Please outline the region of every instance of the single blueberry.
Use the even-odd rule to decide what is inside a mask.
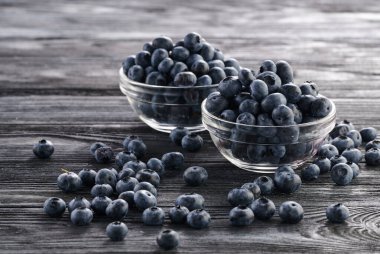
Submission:
[[[292,110],[294,115],[294,121],[297,125],[298,124],[302,123],[303,119],[303,116],[301,111],[296,104],[288,103],[285,105]]]
[[[210,44],[206,42],[203,42],[202,45],[202,47],[199,53],[203,58],[206,62],[213,60],[215,52],[215,51],[214,47]]]
[[[135,192],[139,191],[140,190],[146,190],[150,192],[152,194],[157,197],[157,190],[155,186],[149,182],[141,181],[143,182],[141,182],[137,184],[136,185],[133,190]]]
[[[97,184],[92,187],[90,192],[93,197],[100,196],[105,196],[109,197],[112,196],[113,192],[113,189],[111,185],[107,184]]]
[[[327,207],[326,212],[326,216],[329,221],[333,223],[343,223],[349,216],[349,211],[347,207],[342,204],[338,203],[339,204],[333,204]]]
[[[129,209],[130,207],[134,207],[135,206],[134,199],[134,193],[136,192],[132,191],[125,191],[127,192],[123,192],[119,194],[118,199],[122,199],[126,201],[128,204]]]
[[[380,139],[377,139],[373,140],[369,142],[365,145],[365,150],[367,151],[372,148],[379,148],[380,150]]]
[[[95,171],[91,169],[83,168],[78,174],[78,175],[81,179],[82,180],[82,184],[88,186],[93,186],[95,183],[96,171]]]
[[[304,115],[310,113],[312,102],[316,100],[316,97],[315,97],[311,95],[302,95],[300,99],[297,104],[297,105]]]
[[[190,52],[199,52],[202,48],[203,44],[202,43],[202,37],[198,33],[192,32],[191,32],[184,37],[184,44],[186,48],[190,50]]]
[[[297,103],[301,98],[302,93],[300,87],[292,83],[288,83],[283,85],[282,85],[279,90],[279,92],[283,94],[286,98],[288,102],[293,103]]]
[[[262,194],[264,195],[268,195],[272,193],[274,189],[274,184],[273,179],[267,176],[260,176],[254,180],[254,184],[255,182],[260,188]]]
[[[235,122],[237,117],[234,111],[229,109],[224,110],[222,113],[221,113],[219,117],[224,120],[231,122]]]
[[[147,208],[158,205],[157,204],[157,200],[155,196],[153,194],[146,190],[139,190],[135,192],[134,197],[134,201],[137,208],[141,211],[145,210]]]
[[[345,186],[343,185],[347,185],[352,182],[353,176],[353,171],[351,167],[345,163],[339,163],[335,165],[334,165],[331,170],[331,177],[334,182],[338,185]]]
[[[319,156],[313,163],[317,165],[318,166],[320,170],[320,174],[326,173],[330,171],[331,167],[331,163],[330,159],[324,156]]]
[[[301,205],[296,202],[292,201],[287,201],[283,203],[282,203],[279,209],[279,215],[283,222],[288,223],[294,224],[299,222],[303,219],[304,215],[304,211]]]
[[[254,219],[254,214],[251,209],[246,206],[241,206],[239,205],[231,210],[229,214],[229,218],[231,225],[236,226],[246,226],[251,225]]]
[[[355,162],[348,161],[346,164],[350,166],[353,171],[353,179],[357,177],[360,173],[360,169],[358,164],[354,163]]]
[[[218,67],[222,69],[226,68],[225,67],[224,62],[221,60],[213,60],[208,62],[209,66],[210,69],[214,67]]]
[[[249,86],[255,79],[255,75],[254,71],[247,68],[241,68],[238,74],[238,78],[241,83],[245,86]]]
[[[171,51],[173,48],[173,43],[172,39],[166,36],[160,36],[156,38],[152,41],[152,46],[157,49],[160,48],[166,49],[167,51]]]
[[[109,238],[113,241],[122,241],[126,237],[128,232],[128,228],[127,225],[119,221],[115,221],[117,222],[113,222],[107,225],[106,229],[106,233]]]
[[[175,205],[184,206],[187,208],[191,211],[195,210],[196,209],[200,209],[204,208],[204,201],[205,201],[202,195],[195,193],[186,193],[188,194],[183,194],[177,197],[176,202],[175,200]]]
[[[168,51],[162,48],[158,48],[153,51],[151,58],[151,64],[154,68],[158,68],[158,66],[165,58],[169,57]]]
[[[139,182],[136,178],[132,177],[124,177],[117,182],[116,186],[116,190],[117,194],[119,194],[126,191],[130,191],[134,190],[135,187]]]
[[[241,68],[239,63],[236,59],[232,58],[228,58],[230,59],[227,59],[224,61],[225,67],[232,67],[236,69],[238,71],[240,71],[240,67]]]
[[[112,160],[114,153],[113,155],[113,150],[109,147],[101,147],[97,149],[96,148],[94,156],[96,161],[99,163],[106,163]]]
[[[123,168],[124,164],[125,164],[130,161],[134,161],[138,159],[136,157],[133,153],[129,152],[123,151],[117,154],[115,158],[115,164],[116,164],[118,168]]]
[[[103,147],[108,147],[107,145],[101,142],[97,142],[93,143],[90,147],[90,151],[92,155],[95,155],[95,152],[98,148]]]
[[[235,188],[231,190],[228,194],[227,201],[233,206],[241,205],[245,206],[250,204],[254,199],[254,195],[253,195],[252,191],[242,187],[238,188]]]
[[[351,130],[345,135],[348,137],[352,139],[354,143],[354,147],[357,148],[362,144],[362,138],[360,132],[356,130]]]
[[[91,209],[97,214],[104,215],[107,207],[112,201],[109,197],[105,196],[95,196],[91,202]]]
[[[274,215],[275,211],[275,206],[273,202],[271,200],[264,197],[260,197],[252,202],[249,207],[253,212],[256,218],[257,218],[260,220],[269,220]]]
[[[153,53],[154,49],[155,49],[152,44],[151,42],[146,42],[148,43],[144,43],[142,48],[144,51],[148,51],[149,53]]]
[[[148,168],[157,172],[160,177],[165,173],[165,169],[163,164],[162,161],[157,158],[152,158],[148,160],[147,164],[147,168]]]
[[[89,225],[91,222],[93,218],[93,211],[88,208],[84,207],[81,207],[74,209],[70,215],[71,222],[75,225],[80,226]]]
[[[368,128],[364,128],[360,130],[360,132],[363,142],[368,142],[373,140],[376,139],[377,135],[377,130],[375,128],[371,127],[366,127]]]
[[[139,160],[135,160],[137,161],[130,161],[125,164],[124,163],[123,169],[128,169],[126,168],[134,170],[135,174],[136,173],[141,170],[147,168],[147,165],[143,162]],[[121,173],[123,171],[122,169]],[[130,176],[132,176],[131,174]]]
[[[196,86],[208,86],[212,85],[212,80],[210,76],[208,75],[203,75],[197,78]]]
[[[207,62],[203,60],[196,60],[191,66],[191,70],[195,75],[200,76],[207,74],[209,71],[209,66]]]
[[[342,152],[342,156],[344,157],[349,161],[356,163],[356,164],[360,162],[363,157],[363,155],[359,149],[355,148],[347,148]]]
[[[132,56],[128,56],[122,63],[122,66],[124,74],[127,75],[130,68],[136,64],[135,61],[135,55],[130,55]]]
[[[237,77],[227,77],[226,78],[222,80],[219,84],[218,89],[221,95],[226,98],[231,98],[237,95],[241,92],[242,88],[242,84]]]
[[[282,104],[274,108],[272,112],[272,118],[276,124],[281,126],[284,125],[290,125],[294,124],[294,114],[292,110],[288,107],[287,106]]]
[[[156,171],[149,169],[142,169],[136,173],[136,179],[140,182],[148,182],[152,184],[156,187],[158,187],[160,183],[160,177]]]
[[[108,184],[115,188],[117,180],[117,178],[113,171],[112,170],[105,168],[98,170],[95,180],[95,183],[98,184]]]
[[[276,170],[276,172],[274,176],[274,183],[276,187],[280,192],[289,194],[290,193],[296,192],[300,187],[302,183],[301,179],[298,175],[291,171],[280,171],[281,167]]]
[[[312,116],[320,118],[327,116],[331,111],[332,109],[332,102],[328,99],[324,97],[317,97],[311,104],[311,112]]]
[[[265,82],[268,87],[268,91],[270,95],[271,94],[276,92],[280,89],[281,85],[281,80],[280,78],[276,73],[268,71],[266,71],[256,76],[256,78]]]
[[[212,67],[214,68],[210,68],[208,76],[209,75],[211,77],[212,81],[213,84],[217,84],[221,82],[222,80],[226,78],[226,77],[225,73],[223,69],[219,67]]]
[[[335,146],[338,150],[340,154],[346,149],[355,147],[354,146],[354,143],[352,139],[347,137],[348,136],[339,136],[333,139],[331,144]]]
[[[206,169],[202,167],[198,166],[192,166],[188,168],[185,171],[183,175],[183,179],[186,184],[192,186],[199,186],[206,183],[208,178],[208,174]]]
[[[173,80],[175,78],[178,73],[184,72],[188,71],[188,69],[187,65],[181,62],[176,62],[172,68],[170,72],[170,76]]]
[[[91,208],[91,204],[86,198],[82,197],[76,197],[70,201],[68,205],[68,210],[70,213],[75,209],[79,207],[82,207]]]
[[[272,113],[273,109],[282,104],[285,105],[286,105],[287,101],[284,95],[280,93],[271,93],[261,101],[261,106],[263,110],[264,111],[268,113]]]
[[[215,51],[214,55],[213,60],[219,60],[224,61],[224,55],[222,51],[220,49],[216,48],[215,47]]]
[[[319,91],[318,87],[314,82],[310,81],[307,81],[300,85],[300,89],[301,89],[303,95],[310,95],[314,97],[316,97],[318,95]]]
[[[79,190],[82,186],[82,181],[80,177],[75,173],[71,172],[67,172],[59,175],[57,179],[57,184],[58,188],[65,192],[75,192]]]
[[[183,62],[187,60],[187,59],[190,55],[190,51],[184,47],[182,46],[177,46],[175,47],[174,47],[171,53],[171,58],[172,56],[173,60]]]
[[[128,135],[130,136],[126,136],[126,137],[123,141],[123,147],[126,151],[128,148],[129,143],[133,140],[140,140],[142,139],[138,136],[134,135]]]
[[[164,166],[165,170],[179,170],[183,167],[184,161],[184,157],[182,153],[178,152],[171,152],[164,154],[161,159],[162,162]]]
[[[178,87],[190,87],[195,85],[197,81],[197,77],[194,74],[194,73],[186,71],[187,72],[181,72],[176,75],[174,79],[174,85]]]
[[[191,227],[196,229],[200,229],[207,228],[209,224],[211,221],[211,217],[208,212],[207,212],[203,209],[197,209],[190,212],[187,217],[187,224]]]
[[[37,143],[33,145],[33,153],[39,158],[46,159],[50,157],[54,152],[54,146],[52,142],[48,140],[42,139]]]
[[[380,149],[375,147],[370,149],[365,153],[365,160],[367,165],[374,166],[379,166],[380,164]]]
[[[190,152],[195,152],[199,151],[202,147],[203,145],[203,141],[202,137],[195,133],[191,133],[184,136],[181,141],[182,148]]]
[[[143,68],[145,68],[151,65],[151,53],[147,51],[142,51],[138,53],[137,52],[135,59],[135,64],[141,66]]]
[[[179,244],[179,235],[176,231],[172,230],[168,229],[170,230],[164,230],[160,232],[156,239],[156,241],[159,247],[163,248],[161,249],[170,250],[176,248]]]
[[[159,71],[160,72],[164,74],[168,74],[174,65],[174,61],[170,58],[169,57],[164,59],[160,62],[160,63],[157,68]]]
[[[309,164],[308,166],[302,169],[301,174],[302,179],[306,181],[311,181],[315,180],[319,177],[320,171],[320,169],[318,165],[314,164]]]
[[[258,115],[260,111],[260,103],[253,99],[246,99],[240,104],[239,109],[239,113],[243,113],[246,112],[250,113],[254,115]]]
[[[54,197],[50,197],[44,202],[43,209],[45,213],[51,217],[61,217],[64,213],[66,209],[66,203],[60,198]]]
[[[139,82],[144,82],[145,78],[145,72],[144,68],[138,65],[133,65],[135,66],[130,67],[128,71],[128,78],[134,81]]]
[[[250,183],[246,183],[241,186],[241,188],[245,188],[249,190],[253,193],[254,197],[254,199],[258,198],[261,194],[261,192],[260,187],[256,184],[252,182],[248,182]]]
[[[186,222],[186,218],[189,213],[189,211],[187,207],[178,205],[169,209],[169,217],[172,223],[177,224],[182,224]]]
[[[348,124],[342,123],[338,123],[340,124],[336,124],[334,128],[330,133],[331,137],[334,138],[338,137],[339,136],[346,136],[350,130],[350,126]]]
[[[128,212],[128,204],[125,200],[121,199],[115,199],[117,200],[113,200],[107,207],[105,212],[107,217],[108,217],[114,220],[121,220],[126,217],[126,216]]]
[[[142,214],[142,220],[145,225],[154,226],[156,226],[163,225],[165,217],[165,213],[162,208],[161,208],[154,206],[145,209]]]
[[[340,155],[336,155],[330,158],[331,166],[332,167],[337,164],[340,163],[346,163],[347,161],[348,160],[344,157]]]
[[[334,145],[330,144],[324,144],[319,148],[318,153],[319,156],[322,157],[330,158],[336,156],[334,155],[339,155],[339,151],[338,150]]]
[[[287,62],[283,60],[279,60],[281,61],[276,62],[276,74],[280,77],[281,81],[282,84],[286,84],[292,82],[293,82],[293,70],[290,64]]]
[[[128,144],[127,151],[128,151],[134,154],[137,159],[139,159],[145,156],[146,152],[147,152],[147,148],[145,144],[142,140],[136,139],[135,140],[131,140]]]
[[[259,73],[262,73],[266,71],[276,72],[277,70],[276,64],[271,60],[267,60],[263,61],[259,69]]]
[[[175,127],[171,132],[169,136],[172,142],[179,146],[181,145],[182,138],[188,134],[190,133],[188,129],[184,127]]]
[[[226,77],[237,77],[238,75],[238,70],[237,70],[233,67],[227,67],[223,68],[223,69],[225,73]]]

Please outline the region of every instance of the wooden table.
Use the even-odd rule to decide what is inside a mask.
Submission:
[[[313,80],[319,84],[323,94],[332,98],[337,106],[339,119],[349,118],[359,128],[370,125],[380,129],[379,115],[380,105],[380,4],[377,0],[354,1],[298,1],[200,0],[188,1],[162,0],[94,1],[0,0],[0,253],[11,253],[158,252],[154,238],[162,228],[144,226],[140,221],[140,214],[132,211],[126,219],[130,235],[122,242],[110,242],[105,235],[105,227],[111,221],[97,216],[89,227],[77,227],[71,224],[66,213],[62,219],[50,219],[41,211],[44,200],[51,196],[59,196],[68,201],[75,195],[61,193],[56,186],[56,179],[62,167],[78,172],[82,167],[102,168],[89,153],[89,145],[96,140],[110,144],[117,151],[121,150],[121,142],[128,133],[141,136],[149,147],[149,157],[160,157],[165,152],[179,150],[168,140],[168,135],[154,131],[142,123],[133,112],[119,90],[117,71],[123,58],[140,50],[142,44],[161,34],[178,39],[191,31],[197,31],[230,56],[237,58],[243,65],[257,69],[263,59],[286,59],[295,67],[297,81]],[[211,228],[204,230],[193,230],[185,226],[173,226],[167,221],[163,227],[176,229],[181,234],[181,244],[177,252],[209,253],[282,252],[296,253],[329,252],[380,252],[379,170],[361,163],[362,173],[351,185],[344,187],[334,185],[327,174],[314,182],[304,184],[300,191],[292,195],[277,194],[270,197],[277,205],[286,200],[298,201],[305,209],[305,219],[297,225],[282,224],[277,215],[269,222],[255,221],[253,225],[245,228],[234,228],[229,225],[228,213],[231,208],[225,199],[229,190],[254,179],[257,175],[238,169],[226,161],[216,150],[207,133],[201,133],[205,140],[205,146],[200,153],[185,153],[187,166],[200,165],[209,171],[209,181],[206,187],[189,188],[184,185],[181,172],[171,172],[165,176],[159,189],[159,205],[167,210],[180,193],[194,191],[204,195],[212,220]],[[328,205],[341,201],[350,208],[351,215],[346,224],[336,225],[327,223],[324,210]],[[42,137],[53,140],[56,150],[50,160],[39,160],[33,156],[31,146]],[[89,198],[88,190],[78,194]]]

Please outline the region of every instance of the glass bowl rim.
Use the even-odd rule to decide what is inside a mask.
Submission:
[[[214,88],[218,87],[219,84],[206,85],[200,86],[185,86],[181,87],[173,86],[164,86],[152,85],[135,81],[132,80],[127,77],[124,72],[122,66],[119,70],[119,75],[121,80],[121,84],[119,85],[125,86],[125,82],[127,82],[135,86],[142,87],[142,88],[159,89],[167,89],[178,90],[197,89],[201,90],[202,89]]]

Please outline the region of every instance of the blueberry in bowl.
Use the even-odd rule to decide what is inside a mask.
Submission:
[[[300,85],[295,84],[292,76],[286,77],[292,73],[288,70],[276,74],[276,68],[272,67],[272,74],[269,70],[259,74],[248,86],[245,80],[227,78],[221,81],[217,91],[210,94],[202,103],[202,120],[205,127],[209,132],[214,144],[222,155],[233,164],[243,169],[260,173],[273,173],[277,167],[288,164],[294,167],[301,165],[312,158],[323,144],[324,140],[334,128],[336,117],[336,108],[332,101],[320,94],[315,83],[308,81]],[[287,66],[283,61],[279,61],[282,65]],[[249,89],[237,89],[241,86]],[[232,116],[226,118],[226,112]],[[266,62],[262,64],[266,66]]]

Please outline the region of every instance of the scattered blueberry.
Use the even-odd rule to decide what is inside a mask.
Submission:
[[[196,209],[200,209],[204,208],[204,198],[200,194],[194,193],[186,193],[188,194],[183,194],[177,197],[175,204],[177,206],[184,206],[190,210],[191,211],[195,210]]]
[[[172,142],[179,146],[181,145],[182,138],[190,133],[187,128],[183,127],[175,127],[170,133],[170,138]]]
[[[157,197],[157,190],[155,186],[149,182],[148,182],[143,181],[139,183],[134,187],[133,191],[136,192],[140,190],[146,190],[150,192],[152,194]]]
[[[119,194],[126,191],[130,191],[134,190],[135,187],[139,182],[136,178],[132,177],[124,177],[117,182],[116,187],[116,192]]]
[[[228,198],[227,198],[229,202],[232,206],[236,206],[241,205],[246,206],[250,204],[254,199],[254,197],[253,192],[245,188],[241,188],[243,187],[239,188],[235,188],[231,190],[228,194]]]
[[[76,197],[70,201],[68,205],[68,210],[70,213],[75,209],[79,207],[82,207],[91,208],[91,204],[86,198],[82,197]]]
[[[91,194],[93,197],[100,196],[104,196],[108,197],[112,196],[113,192],[113,189],[111,185],[107,184],[97,184],[93,186],[91,190]]]
[[[157,200],[155,196],[153,194],[146,190],[139,190],[135,192],[134,197],[134,201],[137,208],[141,211],[145,210],[147,208],[158,205],[157,204]]]
[[[108,184],[115,188],[117,180],[117,178],[115,174],[112,170],[105,168],[103,168],[98,171],[95,178],[95,183],[98,184]]]
[[[377,135],[377,130],[375,128],[371,127],[366,127],[368,128],[364,128],[360,130],[360,132],[363,142],[368,142],[373,140],[376,139]]]
[[[376,147],[369,149],[365,154],[365,160],[367,165],[374,166],[379,166],[380,164],[380,148],[377,148]]]
[[[233,226],[246,226],[251,225],[254,219],[254,214],[251,209],[246,206],[243,206],[239,205],[231,210],[229,214],[229,218],[230,222]]]
[[[37,143],[33,145],[33,153],[39,158],[46,159],[50,157],[54,152],[54,146],[52,142],[48,140],[42,139]]]
[[[344,157],[340,155],[335,155],[337,156],[334,156],[330,158],[331,166],[332,167],[337,164],[340,163],[346,163],[347,161],[348,160]]]
[[[208,179],[208,175],[207,171],[203,167],[197,166],[193,166],[186,169],[183,175],[183,178],[186,184],[192,186],[198,186],[203,184],[206,183],[207,179]]]
[[[136,179],[140,182],[148,182],[155,186],[156,187],[158,187],[160,183],[160,177],[156,171],[149,169],[142,169],[136,173]]]
[[[274,189],[274,184],[273,179],[267,176],[260,176],[254,180],[254,184],[255,182],[260,188],[262,196],[263,195],[268,195],[272,193]]]
[[[203,145],[203,141],[202,137],[197,134],[193,133],[191,133],[184,136],[181,141],[182,149],[183,147],[186,151],[193,152],[199,151],[202,147]]]
[[[274,215],[275,211],[275,207],[274,203],[270,200],[264,197],[260,197],[260,198],[255,200],[251,203],[249,207],[253,212],[256,218],[260,219],[261,220],[268,220]]]
[[[129,152],[123,151],[121,152],[120,152],[116,155],[115,160],[116,165],[120,168],[123,168],[124,164],[128,162],[129,161],[133,161],[137,160],[136,156],[133,153]]]
[[[343,185],[347,185],[352,182],[353,176],[353,171],[351,167],[345,163],[339,163],[335,165],[334,165],[331,170],[331,177],[334,182],[338,185],[345,186]]]
[[[127,225],[122,222],[118,221],[114,222],[113,222],[107,225],[106,229],[106,233],[109,238],[113,241],[122,241],[126,237],[128,232],[128,228]]]
[[[169,209],[169,217],[172,223],[177,224],[181,224],[186,222],[186,218],[189,212],[189,210],[188,208],[184,206],[177,205]]]
[[[135,140],[131,140],[128,144],[127,151],[128,151],[134,154],[137,159],[139,159],[145,156],[146,152],[147,152],[147,148],[143,141],[139,139],[133,139]]]
[[[369,142],[365,145],[365,150],[367,151],[372,148],[376,148],[380,149],[380,139],[377,139],[373,140]]]
[[[184,161],[184,157],[182,153],[178,152],[171,152],[164,154],[161,159],[162,162],[164,166],[165,170],[179,170],[183,167]]]
[[[331,144],[325,144],[321,146],[318,151],[318,154],[321,158],[322,157],[330,158],[340,154],[339,153],[338,149],[333,145]]]
[[[105,196],[97,196],[96,198],[95,196],[91,202],[91,207],[93,211],[97,214],[104,215],[107,207],[112,201],[109,197]]]
[[[118,173],[118,177],[116,178],[121,179],[122,179],[126,177],[135,177],[135,173],[136,174],[134,170],[130,168],[125,167]]]
[[[359,132],[356,130],[351,130],[345,135],[348,137],[352,139],[354,143],[354,147],[357,148],[362,144],[362,138],[360,132]]]
[[[323,156],[319,156],[313,163],[317,165],[318,166],[320,170],[320,174],[323,174],[329,172],[331,168],[331,162],[328,158]]]
[[[200,229],[207,228],[209,224],[211,221],[211,217],[208,212],[207,212],[203,209],[197,209],[190,212],[187,217],[187,224],[191,227],[196,229]]]
[[[72,172],[67,172],[59,175],[57,179],[57,185],[59,188],[60,189],[65,192],[75,192],[79,190],[82,186],[82,181],[80,177],[76,174]]]
[[[48,198],[44,203],[43,208],[45,213],[51,217],[61,217],[64,213],[66,209],[66,203],[60,198],[54,197],[50,197],[52,198]]]
[[[142,220],[145,225],[155,226],[162,225],[164,222],[165,217],[165,213],[161,208],[154,206],[152,207],[146,208],[143,212],[142,216]]]
[[[179,244],[179,235],[176,231],[172,230],[168,229],[170,230],[164,230],[160,232],[156,239],[156,241],[159,246],[160,247],[166,250],[170,250],[176,248]]]
[[[81,207],[74,209],[70,215],[71,222],[75,225],[80,226],[82,226],[90,224],[93,218],[93,213],[89,208],[85,207]]]
[[[152,158],[148,160],[147,164],[147,168],[148,168],[157,172],[160,177],[164,174],[165,170],[164,166],[162,162],[162,161],[157,158]]]
[[[95,155],[95,152],[98,148],[103,147],[108,147],[107,145],[101,142],[97,142],[93,143],[90,147],[90,151],[92,155]]]
[[[361,160],[363,156],[363,155],[359,149],[355,148],[347,148],[342,152],[342,156],[346,158],[347,160],[355,163],[359,163]]]
[[[342,204],[338,203],[339,204],[333,204],[327,207],[326,212],[326,216],[329,221],[333,223],[343,223],[349,216],[349,211],[347,207]]]
[[[139,160],[135,160],[137,161],[130,161],[125,164],[124,163],[123,169],[128,168],[132,169],[133,170],[137,173],[139,171],[143,169],[146,169],[147,167],[147,165],[143,162]]]
[[[306,181],[310,181],[315,180],[319,177],[320,171],[320,169],[318,165],[314,164],[309,164],[308,166],[302,169],[301,174],[302,179]]]
[[[299,222],[303,219],[304,213],[304,211],[301,205],[296,202],[292,201],[287,201],[283,203],[282,203],[279,209],[279,215],[283,222],[294,224]]]
[[[292,193],[298,191],[302,183],[301,179],[294,171],[289,165],[284,165],[276,169],[274,176],[274,183],[276,187],[280,192],[285,193]]]
[[[97,149],[96,150],[94,156],[97,162],[100,163],[106,163],[112,160],[113,154],[113,152],[111,148],[109,147],[101,147]]]
[[[249,190],[253,193],[254,197],[254,199],[258,198],[261,194],[261,192],[260,187],[256,184],[252,182],[248,182],[250,183],[246,183],[241,186],[241,188],[245,188]]]
[[[95,183],[96,171],[95,171],[91,169],[83,168],[78,174],[78,175],[81,179],[82,180],[82,184],[88,186],[93,186]]]
[[[130,208],[134,206],[135,206],[134,199],[134,193],[136,192],[132,191],[125,191],[127,192],[123,192],[119,194],[118,199],[122,199],[126,201],[128,203],[128,207]]]
[[[127,215],[128,211],[128,204],[125,200],[121,199],[115,199],[117,200],[113,200],[107,207],[105,212],[107,217],[108,217],[115,220],[122,220]]]
[[[357,177],[360,173],[360,169],[358,164],[354,163],[355,162],[348,161],[346,164],[350,166],[353,171],[353,179]]]

